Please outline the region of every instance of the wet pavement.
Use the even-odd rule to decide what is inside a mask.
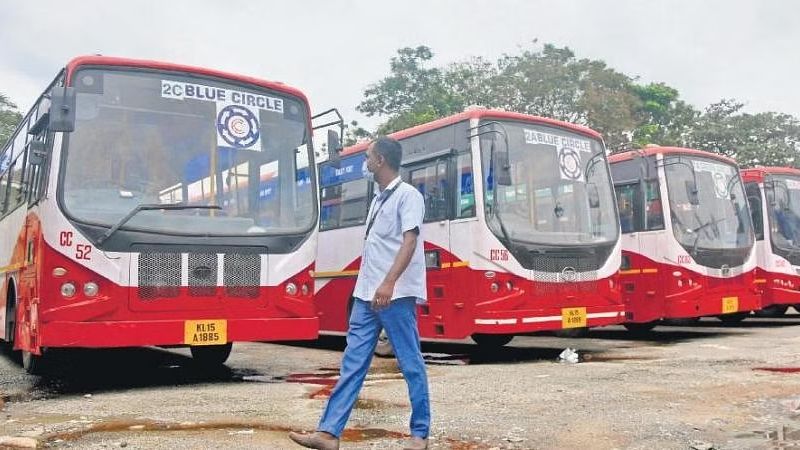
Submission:
[[[467,341],[426,343],[422,345],[429,372],[434,414],[433,448],[566,448],[580,443],[582,438],[555,432],[559,427],[581,433],[590,448],[630,448],[663,447],[688,448],[694,433],[704,439],[727,439],[725,448],[752,448],[778,441],[785,447],[797,441],[794,431],[773,435],[761,431],[788,425],[799,430],[800,398],[792,403],[800,388],[800,357],[791,357],[800,342],[800,315],[777,319],[749,319],[733,326],[709,318],[690,326],[659,326],[650,334],[632,335],[620,327],[597,329],[582,338],[561,338],[549,335],[519,336],[506,347],[485,350]],[[338,366],[345,339],[325,336],[318,341],[278,344],[238,343],[227,365],[213,370],[194,365],[187,349],[138,348],[106,350],[55,350],[50,353],[51,372],[45,377],[28,376],[7,352],[0,356],[0,435],[32,439],[38,446],[88,448],[293,448],[285,436],[289,430],[311,430],[338,377]],[[342,448],[396,448],[407,435],[408,402],[403,379],[393,358],[375,358],[345,435]],[[677,430],[653,432],[655,424],[641,423],[641,430],[625,427],[624,415],[662,421],[661,428],[699,421],[693,434]],[[713,380],[729,382],[731,399],[715,406],[702,395],[722,387]],[[565,347],[577,348],[579,364],[558,364],[558,356]],[[585,411],[550,409],[568,394]],[[695,400],[709,412],[678,415]],[[586,429],[606,409],[607,421]],[[733,404],[741,410],[734,415],[725,410]],[[686,384],[669,396],[670,385]],[[742,398],[735,398],[739,389],[750,389]],[[748,417],[762,417],[761,422],[747,423]],[[711,429],[703,420],[720,422]],[[620,408],[607,409],[619,400]],[[764,355],[763,345],[772,350]]]

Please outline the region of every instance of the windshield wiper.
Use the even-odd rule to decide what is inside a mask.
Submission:
[[[124,217],[113,226],[102,236],[98,240],[97,245],[100,245],[115,233],[121,227],[137,214],[142,211],[153,210],[175,210],[198,209],[220,210],[222,208],[217,205],[193,205],[182,203],[175,203],[173,204],[140,204],[135,207]]]
[[[727,219],[724,217],[719,219],[715,219],[712,213],[711,220],[693,229],[688,230],[696,235],[693,245],[691,254],[694,256],[696,252],[699,241],[700,236],[698,232],[710,226],[715,225]],[[718,232],[712,237],[716,237],[720,234]]]

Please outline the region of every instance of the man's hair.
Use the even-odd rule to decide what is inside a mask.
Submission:
[[[373,149],[385,159],[390,168],[397,172],[399,171],[402,158],[402,145],[396,140],[386,136],[380,136],[373,141]]]

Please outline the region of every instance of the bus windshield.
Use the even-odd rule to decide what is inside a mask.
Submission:
[[[765,182],[765,188],[767,200],[771,239],[777,247],[787,250],[800,250],[800,177],[783,175],[770,175]]]
[[[481,149],[483,165],[487,222],[496,236],[513,241],[534,244],[570,246],[614,242],[618,238],[619,228],[611,179],[602,142],[567,130],[527,123],[505,121],[495,124],[487,122],[480,130],[494,130],[481,136]],[[505,168],[494,168],[496,163],[492,155],[501,151],[507,151],[508,163]],[[505,182],[499,175],[501,170],[507,171]]]
[[[145,210],[132,217],[122,228],[155,233],[225,235],[281,234],[309,231],[315,222],[316,201],[309,167],[312,161],[305,105],[298,99],[258,87],[239,85],[217,79],[191,77],[178,73],[125,70],[82,69],[75,73],[73,83],[77,92],[76,126],[64,148],[66,155],[62,166],[61,201],[67,215],[77,221],[111,227],[141,204],[176,204],[216,206],[220,209]]]
[[[736,167],[731,164],[709,158],[683,155],[666,155],[663,163],[666,175],[673,232],[677,240],[690,254],[695,255],[698,250],[747,249],[753,245],[753,230],[746,203],[746,197]]]

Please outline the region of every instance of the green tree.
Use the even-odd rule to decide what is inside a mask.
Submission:
[[[632,138],[632,146],[639,148],[649,144],[654,144],[670,146],[686,146],[690,135],[700,115],[698,111],[690,105],[679,99],[679,94],[677,90],[662,83],[651,83],[646,85],[633,85],[633,91],[639,98],[641,103],[639,108],[636,112],[636,116],[639,123],[633,131]]]
[[[710,151],[736,159],[741,167],[751,167],[756,165],[800,167],[800,123],[797,118],[787,114],[772,112],[752,114],[742,112],[743,103],[730,99],[724,99],[707,107],[704,113],[698,120],[689,137],[689,145],[694,148]]]
[[[0,148],[2,148],[13,133],[19,123],[22,119],[22,115],[17,110],[17,106],[12,102],[4,94],[0,93]]]

